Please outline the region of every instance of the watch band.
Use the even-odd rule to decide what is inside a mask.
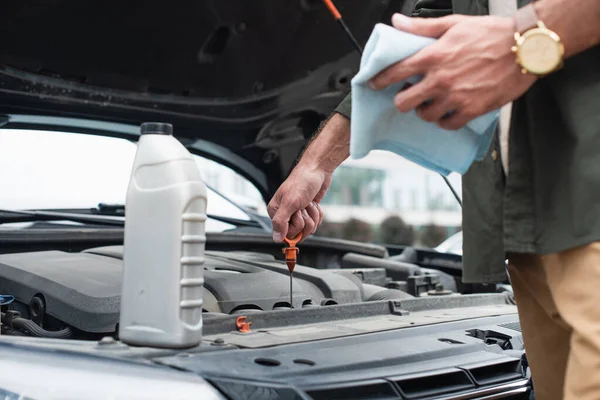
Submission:
[[[517,0],[489,0],[489,15],[493,15],[505,17],[509,17],[513,18],[518,9]]]
[[[533,2],[526,6],[519,9],[515,16],[515,27],[517,32],[522,33],[533,27],[537,26],[539,19],[535,10]]]

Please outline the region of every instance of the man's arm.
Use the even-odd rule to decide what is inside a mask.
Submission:
[[[321,132],[309,145],[299,163],[303,167],[307,167],[316,169],[320,169],[328,173],[332,173],[339,165],[349,157],[350,135],[350,119],[339,113],[335,113],[329,120]]]
[[[272,220],[274,241],[280,242],[286,237],[293,238],[301,231],[304,239],[312,234],[323,220],[323,212],[319,204],[325,195],[331,182],[333,172],[349,155],[350,129],[350,120],[338,113],[335,113],[307,147],[303,155],[290,175],[277,191],[268,205],[268,213]]]
[[[304,239],[314,232],[323,220],[323,211],[319,205],[330,185],[333,172],[341,163],[349,157],[350,134],[351,98],[351,92],[336,109],[334,114],[326,121],[309,142],[292,172],[273,197],[268,206],[268,212],[273,224],[273,239],[277,242],[281,242],[285,236],[292,238],[302,231]],[[419,0],[416,4],[412,15],[426,18],[443,16],[452,12],[451,0]]]

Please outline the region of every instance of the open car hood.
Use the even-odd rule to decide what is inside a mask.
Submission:
[[[102,121],[136,126],[145,121],[158,120],[174,124],[176,136],[195,151],[232,167],[254,182],[266,198],[272,195],[293,165],[298,153],[320,123],[348,93],[350,81],[357,70],[360,57],[320,0],[184,1],[168,4],[135,0],[126,2],[58,0],[3,2],[0,23],[0,125],[15,128],[69,129],[101,134],[107,130],[100,125],[92,126],[84,120]],[[393,0],[363,1],[337,0],[337,6],[360,43],[365,43],[375,23],[388,20],[393,12],[407,12],[415,1]],[[135,131],[122,127],[115,130],[135,140]]]

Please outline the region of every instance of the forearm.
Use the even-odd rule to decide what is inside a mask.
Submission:
[[[350,120],[340,114],[335,113],[307,147],[298,164],[304,166],[321,169],[329,173],[331,173],[345,160],[349,157],[350,136]]]
[[[567,58],[581,52],[600,44],[600,0],[579,0],[575,2],[572,0],[539,0],[534,3],[535,9],[539,18],[547,27],[555,32],[560,36],[565,48],[565,57]]]

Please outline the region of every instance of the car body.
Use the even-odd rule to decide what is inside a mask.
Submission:
[[[50,185],[46,194],[53,204],[32,193],[0,212],[0,289],[2,308],[0,391],[7,398],[52,399],[76,398],[331,399],[417,399],[528,398],[531,388],[516,309],[511,292],[461,285],[461,256],[427,249],[400,248],[312,236],[302,243],[293,285],[294,305],[288,302],[288,274],[279,245],[271,240],[269,220],[250,204],[242,207],[211,189],[209,200],[210,227],[207,233],[202,344],[185,350],[128,346],[117,339],[122,267],[124,209],[117,194],[103,199],[66,203],[60,197],[77,200],[77,180],[47,180],[67,183],[66,189]],[[53,154],[42,140],[66,134],[89,140],[112,139],[135,150],[140,124],[149,120],[172,123],[176,137],[193,153],[232,169],[252,183],[266,203],[291,169],[298,154],[317,127],[346,95],[360,58],[320,1],[278,2],[274,0],[234,4],[214,1],[167,4],[148,2],[24,2],[5,4],[0,39],[0,139],[39,135],[30,148]],[[410,2],[391,0],[361,4],[340,0],[338,6],[360,41],[367,39],[373,24],[411,6]],[[13,182],[13,198],[31,187],[38,194],[44,179],[27,181],[27,174],[45,172],[30,150],[16,156],[3,172],[3,182]],[[95,174],[84,173],[79,184],[87,193],[106,180],[107,169],[95,168]],[[120,152],[93,145],[109,166]],[[124,167],[113,170],[122,188],[131,172]],[[84,164],[66,160],[64,177]]]
[[[462,245],[463,247],[462,231],[460,231],[447,238],[434,249],[440,252],[457,254],[462,256],[462,250],[463,252]]]

